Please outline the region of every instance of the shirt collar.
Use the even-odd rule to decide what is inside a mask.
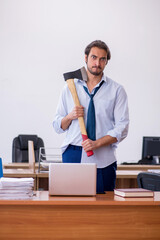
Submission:
[[[108,79],[104,74],[104,72],[101,79],[101,81],[96,85],[99,86],[99,84],[103,81],[106,83],[108,83]],[[80,83],[85,86],[86,86],[86,82],[88,82],[83,80],[77,79],[75,80]]]

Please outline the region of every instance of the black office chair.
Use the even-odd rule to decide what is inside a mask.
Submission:
[[[142,173],[139,173],[137,177],[138,187],[141,188],[142,188],[154,191],[160,191],[160,174],[156,173],[144,172],[140,172]]]
[[[40,147],[44,147],[44,143],[43,140],[36,135],[19,135],[19,136],[14,138],[13,140],[12,147],[12,162],[28,162],[28,141],[33,141],[34,145],[35,158],[35,162],[38,162],[39,160],[39,151]]]

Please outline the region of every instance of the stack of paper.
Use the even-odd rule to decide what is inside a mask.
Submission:
[[[33,178],[7,178],[3,177],[1,178],[0,179],[0,199],[28,199],[32,198],[33,194],[34,180]]]

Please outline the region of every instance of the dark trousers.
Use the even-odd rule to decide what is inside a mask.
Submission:
[[[104,191],[113,191],[115,187],[116,178],[116,174],[117,164],[115,161],[114,163],[104,168],[97,168],[97,193],[104,193]],[[69,145],[68,147],[62,155],[62,161],[65,163],[79,163],[81,162],[82,148],[81,146],[77,146]]]

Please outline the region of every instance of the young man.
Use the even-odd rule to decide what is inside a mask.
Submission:
[[[88,162],[97,164],[97,193],[102,193],[105,191],[111,191],[115,188],[116,172],[117,166],[115,152],[117,145],[121,141],[127,136],[129,121],[127,97],[125,90],[122,86],[104,75],[103,71],[111,57],[110,51],[107,45],[103,41],[97,40],[88,45],[85,50],[85,60],[87,68],[87,73],[88,79],[86,82],[75,78],[75,83],[78,95],[81,105],[80,107],[74,107],[74,103],[70,92],[66,84],[60,98],[55,118],[53,122],[53,127],[57,133],[61,133],[66,132],[66,136],[62,146],[62,158],[63,162]],[[88,139],[82,142],[82,140],[78,120],[79,116],[83,116],[87,127]],[[90,157],[87,157],[86,152],[93,149],[94,155]],[[96,129],[92,135],[93,129],[90,130],[91,126]],[[94,114],[95,116],[95,123],[94,120]]]

